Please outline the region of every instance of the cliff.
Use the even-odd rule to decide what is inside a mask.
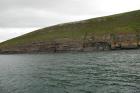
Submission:
[[[124,13],[108,16],[90,19],[81,21],[68,23],[62,24],[60,24],[53,26],[37,30],[32,32],[12,39],[1,43],[0,46],[0,52],[3,53],[23,53],[44,52],[52,52],[73,51],[90,51],[103,50],[118,49],[119,46],[120,50],[122,48],[138,48],[139,46],[139,42],[140,22],[140,10],[136,10],[138,11],[135,11]],[[130,40],[129,36],[130,37],[132,38]],[[125,37],[127,38],[129,39],[125,39]]]

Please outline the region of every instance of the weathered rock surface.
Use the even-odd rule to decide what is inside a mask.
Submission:
[[[119,34],[117,35],[112,37],[111,35],[97,36],[93,37],[89,37],[85,39],[81,42],[82,41],[74,41],[68,40],[64,42],[59,41],[43,42],[33,42],[29,44],[24,45],[20,45],[11,47],[7,47],[0,49],[0,53],[8,53],[6,54],[15,53],[39,53],[43,52],[48,53],[65,52],[76,52],[81,51],[85,52],[100,51],[106,51],[114,49],[130,49],[139,48],[140,44],[140,41],[139,36],[138,38],[136,34]]]

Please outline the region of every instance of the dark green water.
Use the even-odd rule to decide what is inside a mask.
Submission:
[[[0,93],[140,93],[140,50],[132,50],[128,51],[117,51],[107,52],[85,53],[68,53],[48,54],[34,54],[12,55],[0,55]]]

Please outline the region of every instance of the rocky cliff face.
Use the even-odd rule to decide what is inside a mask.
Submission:
[[[109,50],[110,48],[109,46],[103,43],[93,43],[95,44],[89,43],[73,42],[66,42],[62,43],[58,42],[42,42],[38,43],[33,43],[26,45],[22,46],[24,45],[8,48],[9,47],[1,49],[0,53],[39,53],[43,52],[47,53],[54,52],[52,53],[59,52],[70,52],[74,51],[72,52],[85,51],[92,51],[105,50]]]
[[[130,34],[118,34],[114,35],[108,34],[107,36],[107,34],[100,36],[95,35],[97,36],[90,35],[92,36],[87,36],[81,41],[66,40],[65,42],[56,41],[46,42],[33,42],[29,44],[24,45],[20,45],[11,47],[7,47],[0,49],[0,53],[39,53],[43,52],[48,53],[53,52],[51,53],[60,52],[69,52],[74,51],[72,52],[81,51],[105,51],[115,49],[126,49],[139,48],[140,44],[140,35],[132,33],[128,33]]]

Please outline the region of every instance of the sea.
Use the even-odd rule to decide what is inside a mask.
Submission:
[[[140,50],[119,50],[115,51],[93,52],[66,53],[60,53],[40,54],[18,54],[0,55],[0,93],[140,93]]]

